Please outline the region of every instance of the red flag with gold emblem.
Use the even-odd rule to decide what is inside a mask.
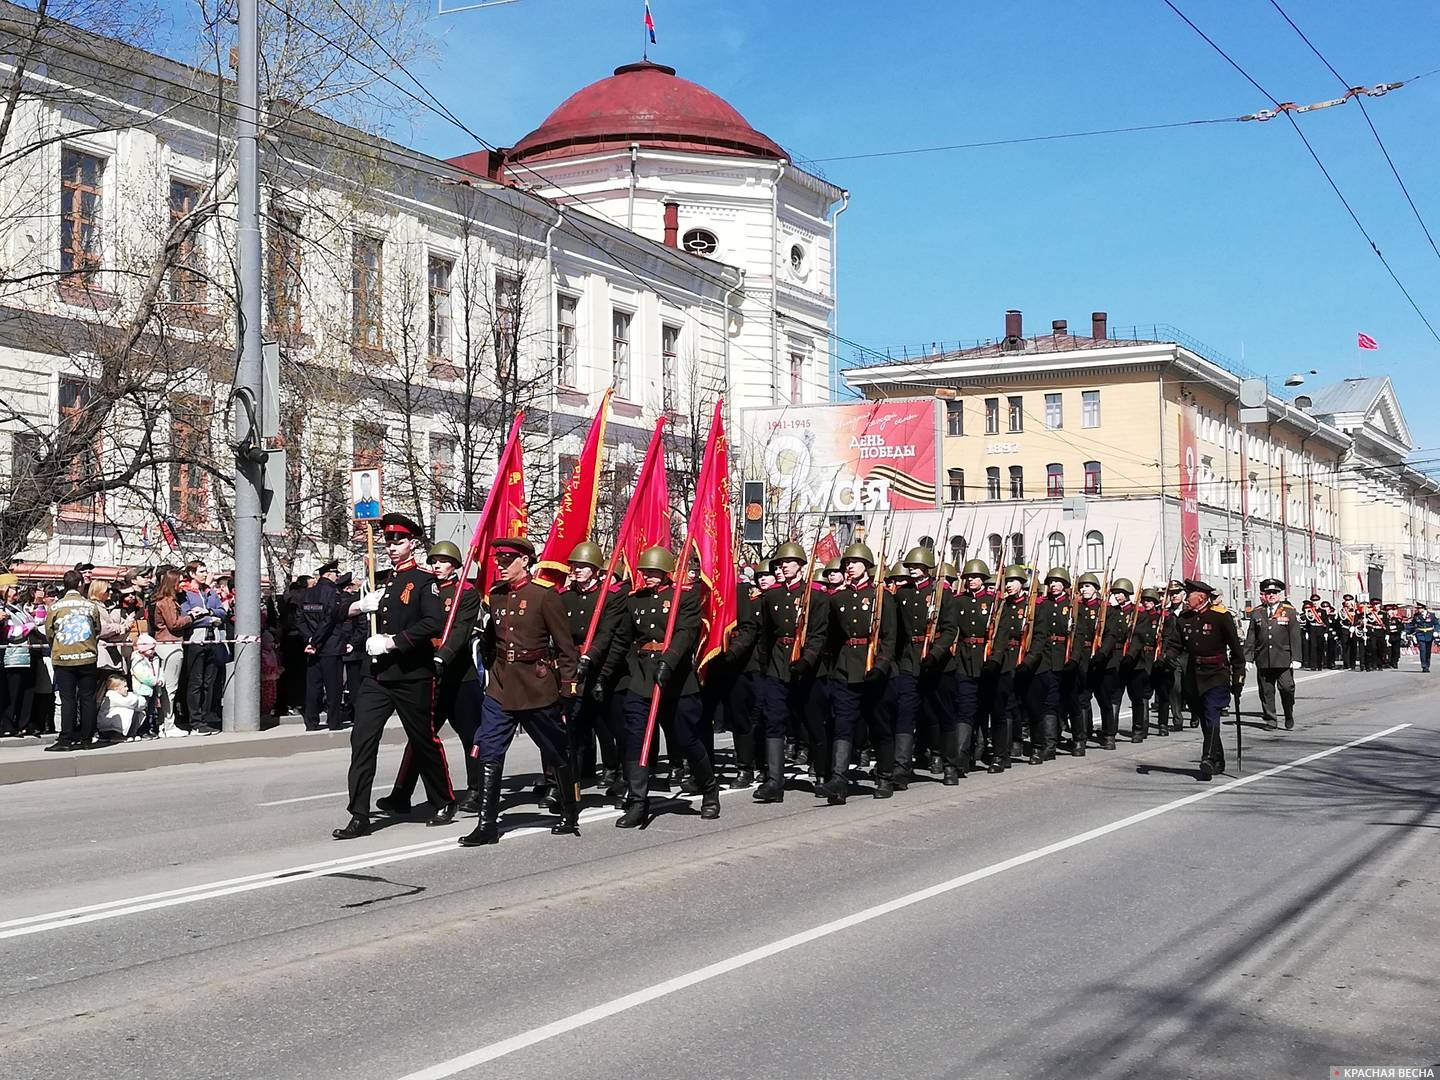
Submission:
[[[814,559],[821,569],[827,564],[840,558],[841,550],[833,529],[820,538],[814,549]]]
[[[499,460],[494,482],[488,494],[472,539],[468,556],[473,564],[479,566],[478,584],[487,593],[494,577],[490,556],[494,541],[507,536],[526,536],[528,525],[520,432],[524,415],[522,410],[516,416]]]
[[[717,399],[697,482],[696,495],[689,522],[689,528],[702,579],[707,588],[703,632],[698,653],[700,668],[725,649],[728,635],[737,622],[738,604],[734,556],[734,532],[732,519],[728,462],[728,444],[723,427],[722,402]]]
[[[544,547],[539,556],[536,576],[544,585],[562,581],[568,572],[570,554],[578,544],[590,539],[598,497],[606,425],[613,389],[607,389],[589,431],[578,462],[566,483]]]
[[[653,545],[668,545],[671,541],[671,527],[667,477],[664,456],[664,429],[667,420],[662,414],[657,423],[636,481],[634,491],[620,529],[617,546],[620,551],[620,571],[634,580],[636,576],[635,570],[640,553]]]

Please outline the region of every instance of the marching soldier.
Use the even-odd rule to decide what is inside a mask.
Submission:
[[[393,712],[399,714],[413,759],[435,812],[426,824],[440,827],[453,821],[457,807],[443,747],[433,727],[434,655],[433,639],[444,630],[445,610],[434,577],[414,561],[423,535],[420,525],[402,514],[386,513],[380,523],[393,574],[385,588],[372,591],[351,606],[351,614],[376,614],[376,632],[367,637],[365,648],[372,666],[362,681],[355,701],[348,786],[350,822],[331,834],[337,839],[346,840],[370,834],[370,801],[378,750],[386,722]]]
[[[1232,693],[1238,694],[1243,687],[1245,675],[1244,651],[1232,616],[1213,605],[1215,591],[1207,584],[1196,579],[1185,582],[1187,616],[1174,620],[1178,632],[1166,642],[1166,657],[1174,664],[1188,657],[1195,691],[1191,703],[1202,731],[1201,777],[1206,780],[1226,770],[1221,731],[1221,715]]]
[[[877,756],[875,798],[889,798],[893,793],[894,743],[884,704],[884,683],[894,648],[895,622],[894,611],[872,579],[875,559],[870,547],[859,543],[846,547],[841,559],[846,579],[827,605],[828,619],[823,635],[826,652],[830,655],[829,694],[834,733],[830,779],[819,788],[831,805],[844,805],[849,791],[848,769],[856,735],[862,726],[867,728]]]
[[[954,647],[946,666],[951,682],[950,690],[954,703],[954,729],[943,733],[944,770],[943,784],[956,785],[973,764],[971,757],[972,734],[976,727],[985,648],[995,598],[985,595],[983,590],[987,570],[983,562],[971,559],[963,569],[963,592],[954,599]]]
[[[1079,601],[1075,609],[1075,621],[1070,646],[1070,657],[1062,674],[1062,703],[1069,722],[1072,738],[1071,756],[1085,756],[1088,741],[1092,734],[1094,692],[1091,673],[1100,612],[1103,604],[1099,594],[1102,584],[1094,572],[1087,572],[1078,577],[1076,585]]]
[[[921,707],[919,680],[921,655],[928,618],[928,591],[921,593],[919,586],[924,575],[923,549],[917,548],[907,553],[904,560],[890,569],[886,580],[894,587],[888,601],[896,620],[894,651],[891,656],[894,664],[886,689],[895,744],[894,790],[907,791],[912,776],[911,764]],[[913,570],[909,562],[918,558]]]
[[[1135,611],[1131,603],[1134,587],[1130,579],[1118,578],[1111,585],[1108,605],[1101,615],[1100,642],[1092,662],[1092,676],[1099,689],[1097,695],[1101,710],[1101,748],[1115,750],[1118,731],[1118,711],[1126,680],[1121,666],[1130,637]]]
[[[1365,630],[1364,669],[1368,671],[1377,671],[1383,669],[1387,650],[1387,626],[1385,617],[1379,598],[1370,600],[1369,609],[1364,614],[1364,624]]]
[[[626,658],[627,670],[624,684],[626,811],[615,824],[622,829],[642,826],[649,817],[649,769],[640,765],[653,691],[659,690],[657,720],[671,753],[687,758],[693,779],[702,796],[700,817],[709,821],[720,817],[719,784],[701,737],[700,686],[695,668],[695,652],[701,631],[702,599],[698,588],[678,589],[674,586],[675,556],[665,548],[656,545],[643,551],[638,560],[639,585],[630,593],[616,632],[616,646]],[[679,604],[669,645],[665,641],[673,604]]]
[[[1399,613],[1398,605],[1388,604],[1384,607],[1387,648],[1386,659],[1386,666],[1392,669],[1398,669],[1403,637],[1404,625]]]
[[[824,724],[811,701],[822,662],[823,635],[806,632],[799,657],[791,659],[803,618],[817,628],[826,625],[825,595],[819,586],[807,586],[805,575],[806,555],[801,545],[789,541],[778,548],[769,563],[778,576],[777,585],[761,594],[758,640],[761,667],[760,696],[765,724],[766,780],[753,794],[758,802],[782,802],[785,788],[784,749],[788,727],[792,723],[808,737],[811,763],[820,781],[826,766]]]
[[[1047,595],[1037,602],[1028,653],[1021,659],[1021,666],[1030,676],[1026,702],[1029,719],[1031,751],[1029,764],[1036,765],[1055,758],[1058,738],[1060,674],[1064,667],[1067,646],[1070,640],[1071,620],[1070,575],[1064,568],[1056,567],[1048,571],[1043,582]]]
[[[459,605],[450,634],[442,641],[438,633],[434,640],[436,677],[433,708],[433,726],[437,732],[447,721],[459,737],[466,770],[467,790],[457,805],[457,812],[480,813],[479,767],[472,752],[483,704],[480,686],[471,649],[471,637],[482,606],[477,588],[460,580],[458,572],[464,560],[456,544],[443,540],[430,548],[430,570],[435,576],[446,618],[454,605]],[[414,760],[408,747],[404,751],[390,795],[376,801],[377,808],[396,815],[409,814],[417,777]]]
[[[597,628],[587,652],[580,653],[577,663],[576,683],[566,726],[569,740],[571,766],[578,780],[583,780],[587,757],[593,764],[594,749],[598,741],[601,769],[600,785],[611,798],[623,791],[621,765],[616,736],[608,720],[606,704],[618,681],[613,674],[617,665],[606,668],[625,603],[621,589],[613,587],[602,597],[601,567],[605,564],[604,554],[598,545],[586,540],[573,549],[569,557],[570,577],[559,593],[577,652],[585,647],[592,620]],[[597,622],[595,616],[597,606],[602,608]]]
[[[842,562],[840,558],[829,560],[824,569],[824,580],[827,590],[832,594],[844,586],[845,578],[842,566]]]
[[[755,658],[761,590],[759,585],[741,579],[737,585],[737,620],[725,653],[716,662],[724,665],[717,671],[713,668],[707,674],[707,679],[722,679],[729,689],[725,707],[727,725],[732,734],[736,769],[735,787],[750,787],[754,782],[756,754],[756,687],[757,667]]]
[[[1318,670],[1322,669],[1326,628],[1322,613],[1319,607],[1320,599],[1318,595],[1313,595],[1303,605],[1301,611],[1302,645],[1303,650],[1302,665],[1306,670]]]
[[[306,731],[320,730],[319,716],[323,700],[329,729],[338,730],[343,727],[341,663],[344,643],[341,627],[346,614],[337,582],[339,571],[338,560],[330,560],[318,568],[314,582],[301,596],[295,616],[295,626],[302,640],[306,671],[303,721]]]
[[[919,688],[931,774],[940,775],[945,786],[956,786],[961,778],[960,709],[955,674],[954,651],[959,623],[959,598],[954,591],[955,569],[947,563],[941,567],[939,577],[932,577],[922,561],[909,567],[914,574],[918,565],[924,577],[917,579],[920,592],[929,594],[929,610],[924,638],[921,645]],[[973,722],[973,704],[966,718],[964,736],[967,749]],[[920,547],[918,553],[928,553],[933,564],[934,550]]]
[[[1151,691],[1151,671],[1157,638],[1159,593],[1152,589],[1144,589],[1133,617],[1130,635],[1125,645],[1119,667],[1123,685],[1131,707],[1131,743],[1143,742],[1149,735],[1149,699]]]
[[[1342,598],[1342,607],[1337,619],[1337,630],[1339,650],[1343,668],[1347,670],[1358,670],[1363,653],[1364,619],[1353,594],[1345,594]]]
[[[522,537],[507,537],[494,541],[492,555],[499,578],[487,597],[490,614],[481,638],[481,655],[487,669],[487,682],[475,747],[480,773],[479,821],[474,831],[459,840],[462,847],[498,844],[499,799],[505,758],[517,728],[523,727],[540,752],[543,768],[554,770],[561,820],[552,826],[553,835],[578,835],[579,798],[563,716],[575,688],[578,655],[559,593],[534,581],[529,573],[535,558],[534,544]]]
[[[993,774],[1010,768],[1014,752],[1015,731],[1014,727],[1017,705],[1016,674],[1025,627],[1027,597],[1026,588],[1030,572],[1022,565],[1012,565],[1004,570],[998,612],[991,626],[987,648],[986,666],[995,672],[995,690],[991,713],[992,762],[987,771]]]
[[[1260,583],[1262,604],[1253,609],[1245,641],[1245,654],[1256,666],[1259,691],[1266,728],[1277,729],[1275,698],[1278,687],[1284,714],[1286,731],[1294,728],[1295,682],[1293,672],[1301,667],[1302,621],[1294,606],[1284,596],[1285,584],[1277,578],[1268,578]]]
[[[1165,606],[1160,622],[1161,643],[1157,649],[1157,657],[1154,665],[1158,726],[1179,733],[1184,727],[1184,709],[1189,703],[1189,695],[1192,689],[1188,657],[1180,647],[1180,623],[1190,615],[1186,602],[1185,583],[1179,580],[1171,580],[1166,587]],[[1192,710],[1191,727],[1197,723]]]
[[[1424,603],[1417,601],[1414,606],[1414,611],[1407,627],[1417,647],[1421,673],[1429,673],[1436,628],[1436,616],[1429,611]]]

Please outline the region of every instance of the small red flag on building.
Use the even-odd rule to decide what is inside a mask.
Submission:
[[[1375,339],[1364,333],[1358,333],[1357,338],[1357,344],[1359,349],[1372,351],[1380,349]]]
[[[577,545],[589,539],[592,531],[599,490],[605,431],[613,390],[607,388],[589,431],[580,457],[573,471],[566,481],[563,493],[537,566],[537,579],[546,584],[563,580],[569,569],[569,556]]]
[[[624,574],[635,580],[639,553],[652,546],[671,543],[671,529],[668,487],[664,456],[664,431],[666,419],[663,414],[658,421],[645,455],[626,514],[619,531],[617,546],[621,552],[620,565]]]
[[[722,401],[716,401],[697,482],[696,497],[690,516],[689,529],[700,568],[700,576],[706,587],[703,631],[698,653],[698,667],[702,667],[726,648],[726,638],[737,622],[738,604],[728,462],[728,445],[723,428]]]

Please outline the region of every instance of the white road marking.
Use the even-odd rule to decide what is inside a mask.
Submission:
[[[369,868],[445,852],[460,850],[452,833],[435,840],[350,856],[146,895],[119,899],[56,912],[47,912],[0,922],[0,941],[155,910]],[[614,808],[591,808],[581,812],[581,824],[618,818],[623,811]],[[505,841],[537,835],[549,835],[549,825],[511,829],[500,836]],[[675,793],[668,798],[694,802],[701,797]],[[720,795],[750,791],[754,788],[721,789]],[[651,801],[662,801],[666,793],[658,793]]]
[[[1400,724],[1228,783],[1143,811],[926,888],[862,910],[653,985],[404,1076],[400,1080],[442,1080],[522,1050],[809,943],[871,921],[1195,803],[1274,776],[1392,734],[1412,725]]]
[[[258,803],[257,807],[269,807],[327,799],[331,799],[343,796],[348,796],[348,791],[341,791],[337,792]]]

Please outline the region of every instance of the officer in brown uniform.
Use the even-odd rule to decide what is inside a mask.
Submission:
[[[1261,604],[1253,609],[1245,641],[1246,656],[1256,665],[1258,688],[1266,727],[1273,730],[1278,727],[1275,699],[1278,688],[1287,730],[1294,728],[1295,682],[1293,672],[1301,667],[1304,630],[1302,616],[1284,596],[1284,582],[1274,577],[1260,582]]]
[[[446,617],[436,580],[416,562],[415,553],[423,541],[422,527],[402,514],[386,513],[380,523],[393,572],[385,589],[373,591],[350,606],[351,614],[376,614],[376,631],[366,639],[365,650],[372,662],[356,696],[351,742],[352,757],[348,781],[350,822],[331,834],[337,839],[350,839],[369,834],[370,799],[379,745],[390,714],[397,713],[405,730],[410,751],[435,813],[426,824],[437,826],[451,823],[457,810],[444,750],[433,725],[434,639],[443,632]]]
[[[1221,715],[1232,693],[1239,693],[1245,678],[1244,652],[1233,617],[1223,609],[1214,605],[1215,592],[1206,582],[1187,580],[1186,615],[1174,620],[1175,634],[1166,638],[1165,655],[1177,668],[1183,657],[1189,661],[1193,691],[1189,706],[1196,712],[1203,739],[1200,772],[1202,779],[1209,780],[1216,773],[1226,771],[1221,731]]]
[[[480,768],[480,817],[476,830],[459,841],[465,847],[497,844],[500,790],[506,753],[518,727],[523,727],[541,753],[542,766],[553,770],[562,820],[552,826],[552,833],[578,835],[579,797],[564,726],[562,700],[574,695],[578,656],[563,605],[557,592],[534,581],[529,574],[536,553],[529,539],[512,537],[494,541],[493,556],[499,579],[488,598],[490,616],[481,638],[481,654],[489,672],[480,727],[475,746]]]
[[[616,629],[616,646],[626,658],[627,670],[624,684],[626,812],[615,824],[621,828],[635,828],[645,823],[649,814],[649,769],[640,765],[653,691],[659,689],[657,719],[671,753],[685,756],[702,795],[701,817],[710,821],[720,816],[719,785],[700,733],[701,713],[700,687],[694,661],[702,622],[702,596],[699,588],[677,589],[674,584],[675,556],[665,548],[656,545],[643,551],[638,560],[639,582],[626,599],[626,610]],[[673,634],[667,646],[665,640],[674,604],[681,605],[675,615]]]

